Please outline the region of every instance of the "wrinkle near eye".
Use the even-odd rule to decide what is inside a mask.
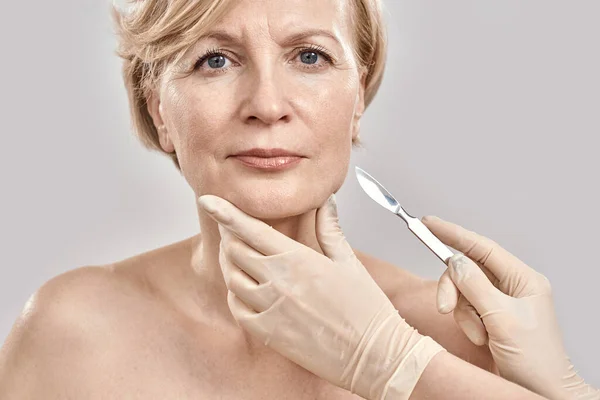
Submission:
[[[290,54],[285,55],[286,58],[290,57],[289,64],[297,64],[298,71],[311,72],[320,72],[337,65],[336,57],[331,52],[321,45],[310,44],[293,49]],[[235,60],[241,58],[229,53],[228,49],[220,48],[212,48],[204,51],[201,55],[197,56],[192,68],[194,72],[197,71],[207,76],[215,76],[219,74],[224,74],[231,69],[244,66]],[[254,57],[260,62],[265,58],[266,52],[259,53]],[[269,62],[268,59],[263,62]]]

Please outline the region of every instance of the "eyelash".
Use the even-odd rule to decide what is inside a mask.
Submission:
[[[307,52],[314,52],[325,58],[326,62],[329,64],[334,64],[334,58],[326,49],[321,46],[317,45],[309,45],[309,46],[297,49],[296,57],[301,54]],[[219,48],[212,48],[199,57],[195,63],[193,69],[198,70],[202,64],[210,58],[216,56],[222,56],[227,57],[223,49]],[[310,66],[310,64],[306,64],[306,69],[318,69],[323,67],[317,66]],[[229,68],[222,68],[220,69],[211,69],[216,73],[225,71]]]

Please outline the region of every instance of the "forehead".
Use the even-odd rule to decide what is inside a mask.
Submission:
[[[254,34],[268,33],[275,41],[280,36],[291,30],[308,29],[321,29],[328,30],[340,37],[344,37],[350,34],[350,24],[351,0],[234,0],[225,15],[211,28],[229,31],[240,36],[240,39],[250,39]]]

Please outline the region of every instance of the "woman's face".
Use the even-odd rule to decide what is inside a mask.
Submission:
[[[163,148],[167,151],[175,150],[184,176],[197,195],[212,194],[225,198],[247,213],[261,219],[277,219],[299,214],[320,206],[329,195],[340,188],[347,173],[353,138],[358,134],[358,120],[364,108],[362,76],[353,55],[353,27],[351,21],[352,6],[349,0],[240,0],[214,27],[189,50],[180,62],[169,67],[156,95],[149,100],[149,109],[156,125],[166,127],[159,131]],[[286,168],[278,170],[255,168],[244,163],[242,158],[234,155],[254,148],[269,149],[283,149],[301,156],[299,160]]]

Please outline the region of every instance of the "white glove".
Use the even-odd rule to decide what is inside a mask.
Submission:
[[[440,280],[438,287],[438,307],[445,313],[454,310],[454,318],[471,341],[477,345],[488,343],[490,350],[501,376],[550,399],[600,399],[600,392],[585,384],[575,371],[565,351],[553,304],[550,284],[547,278],[534,270],[493,241],[457,225],[428,215],[421,220],[443,243],[463,253],[454,255],[448,262],[449,267]],[[457,303],[454,283],[461,294]]]
[[[444,348],[407,324],[358,259],[345,239],[339,226],[334,197],[318,210],[316,218],[317,239],[325,255],[291,239],[262,222],[246,214],[224,199],[210,195],[200,197],[199,203],[219,225],[221,240],[219,260],[228,289],[229,308],[239,325],[268,346],[306,369],[336,385],[368,399],[408,399],[423,371],[433,357]]]

